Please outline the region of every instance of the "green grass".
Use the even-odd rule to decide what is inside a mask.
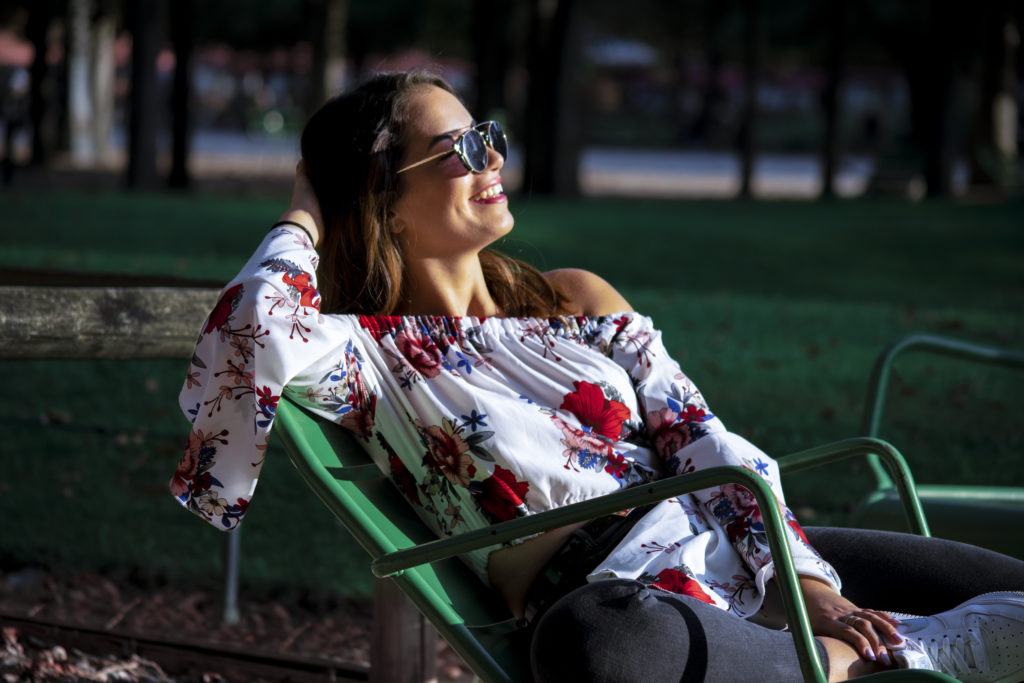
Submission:
[[[513,199],[518,228],[500,247],[543,268],[577,266],[594,270],[618,286],[637,309],[651,315],[664,332],[667,345],[728,426],[774,455],[857,434],[868,374],[875,355],[891,338],[912,330],[936,332],[1003,346],[1024,348],[1024,205],[890,202],[774,203],[590,200],[575,202]],[[177,507],[165,489],[188,428],[175,400],[185,366],[175,362],[2,362],[7,387],[0,412],[5,436],[0,446],[0,566],[35,562],[55,567],[133,572],[147,578],[217,582],[222,535]],[[0,194],[5,229],[0,237],[0,265],[202,277],[228,279],[236,272],[287,201],[284,186],[280,196],[261,198],[25,192]],[[1019,413],[1022,375],[921,356],[900,360],[882,433],[906,453],[920,481],[1024,484]],[[243,584],[251,590],[326,588],[339,596],[367,597],[372,586],[364,557],[307,490],[282,454],[273,448],[243,534]],[[807,523],[839,521],[868,482],[862,468],[843,464],[787,482],[788,497]]]

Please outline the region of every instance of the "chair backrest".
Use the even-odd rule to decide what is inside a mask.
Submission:
[[[338,425],[316,416],[286,398],[279,403],[275,421],[274,432],[303,478],[373,559],[400,548],[412,546],[437,538],[419,518],[389,479],[364,452],[353,435]],[[462,562],[455,558],[409,569],[393,578],[468,665],[484,680],[507,681],[529,680],[525,638],[497,593],[488,587]]]

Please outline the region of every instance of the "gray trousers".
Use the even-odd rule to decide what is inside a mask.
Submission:
[[[576,681],[599,683],[721,682],[791,683],[802,679],[791,634],[755,625],[693,598],[668,593],[628,580],[605,580],[576,589],[555,603],[536,624],[532,640],[531,664],[538,683]],[[843,594],[858,606],[917,614],[931,614],[947,610],[980,593],[1002,590],[1024,590],[1024,562],[990,551],[956,542],[897,533],[850,529],[805,527],[810,543],[835,567],[843,581]],[[819,641],[818,652],[827,667],[827,657]]]

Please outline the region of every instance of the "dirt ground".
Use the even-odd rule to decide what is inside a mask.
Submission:
[[[35,567],[0,573],[0,614],[76,624],[84,627],[148,637],[199,641],[210,647],[257,648],[263,654],[329,659],[348,666],[369,667],[371,609],[369,605],[316,603],[297,597],[274,599],[240,599],[240,623],[231,627],[221,624],[221,597],[213,591],[174,586],[149,588],[91,573],[61,577]],[[11,683],[26,681],[108,681],[228,683],[218,671],[206,671],[180,680],[168,675],[157,664],[137,656],[113,656],[86,652],[21,632],[15,627],[7,626],[0,636],[0,682]],[[442,640],[438,652],[438,681],[455,683],[470,680],[470,674]]]

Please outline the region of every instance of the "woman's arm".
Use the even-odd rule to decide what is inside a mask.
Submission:
[[[284,386],[309,366],[310,361],[324,357],[350,336],[340,321],[320,315],[315,273],[318,258],[306,232],[318,238],[318,210],[300,166],[291,207],[282,220],[294,221],[303,226],[281,225],[271,230],[239,273],[224,289],[220,298],[201,329],[179,402],[192,424],[192,432],[170,487],[179,502],[222,530],[236,526],[246,512],[262,466],[267,440]]]
[[[305,170],[304,164],[301,160],[296,167],[296,174],[289,209],[282,214],[279,220],[294,222],[303,226],[308,232],[314,247],[320,243],[322,231],[322,216],[317,198]]]

